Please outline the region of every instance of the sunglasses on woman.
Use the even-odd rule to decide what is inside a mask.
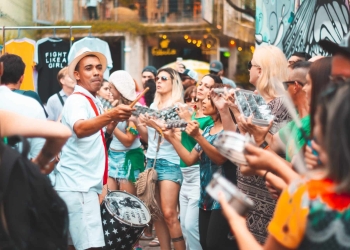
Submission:
[[[289,85],[294,84],[298,84],[302,86],[306,85],[305,84],[299,81],[295,80],[293,81],[287,81],[283,82],[283,85],[286,91],[288,89]]]
[[[169,80],[169,78],[165,76],[158,77],[158,75],[155,79],[157,82],[160,78],[161,81],[165,81]]]
[[[253,65],[251,61],[249,61],[248,64],[248,70],[251,70],[252,67],[256,67],[260,68],[261,67],[257,65]]]
[[[189,98],[185,98],[185,102],[187,103],[188,102],[198,102],[198,100],[195,96],[195,98],[187,97]]]

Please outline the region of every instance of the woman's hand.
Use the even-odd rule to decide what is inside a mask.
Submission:
[[[245,119],[245,118],[242,114],[239,118],[239,126],[242,126],[243,130],[247,132],[253,136],[257,144],[259,145],[265,141],[265,138],[271,127],[273,123],[271,121],[268,127],[263,127],[256,125],[252,123],[252,116],[248,117],[248,119]]]
[[[319,167],[320,167],[321,163],[319,159],[319,156],[316,156],[313,152],[313,150],[319,153],[320,147],[315,141],[312,141],[311,144],[312,148],[307,145],[305,149],[305,153],[304,156],[306,165],[308,169],[315,169]]]
[[[236,232],[234,231],[240,228],[245,227],[246,227],[246,219],[238,214],[234,208],[227,202],[224,194],[220,192],[219,194],[219,198],[218,200],[222,208],[222,212],[228,221],[233,232],[234,233]]]
[[[265,183],[268,191],[269,191],[270,194],[272,198],[276,199],[276,201],[279,197],[281,192],[277,189],[271,184],[267,181]]]
[[[201,135],[199,128],[199,123],[196,121],[191,121],[187,124],[185,132],[191,136],[191,137],[195,138]]]
[[[216,107],[219,111],[224,111],[228,109],[229,108],[229,104],[226,98],[225,99],[225,94],[223,93],[218,94],[211,90],[209,96],[210,94],[210,98]],[[228,92],[225,90],[224,90],[224,91]]]
[[[269,170],[271,165],[272,160],[274,157],[278,157],[278,156],[267,150],[265,150],[254,145],[248,142],[245,146],[245,150],[244,154],[247,161],[249,165],[252,169],[257,169]]]
[[[190,112],[190,107],[187,105],[183,105],[183,104],[178,106],[177,111],[176,111],[180,118],[186,121],[186,122],[190,122],[192,117],[193,112]]]
[[[174,130],[176,129],[165,129],[164,131],[163,129],[164,138],[170,142],[171,141],[177,138],[176,134],[178,133]]]

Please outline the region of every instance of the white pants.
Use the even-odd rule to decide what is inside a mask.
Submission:
[[[101,247],[105,246],[101,217],[100,210],[99,199],[97,193],[92,191],[86,192],[67,192],[57,191],[58,195],[64,200],[68,208],[69,220],[69,232],[72,242],[68,242],[70,245],[73,244],[76,250],[82,250],[84,249]]]
[[[200,170],[198,165],[182,168],[181,168],[183,176],[183,183],[182,183],[179,197],[180,205],[180,219],[182,232],[184,237],[186,241],[186,250],[202,250],[199,239],[199,228],[198,224],[199,216],[199,210],[198,203],[200,195]]]

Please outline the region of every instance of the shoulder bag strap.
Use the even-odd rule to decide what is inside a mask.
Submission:
[[[62,106],[64,106],[64,102],[59,92],[56,93],[60,101]]]
[[[103,131],[104,130],[100,129],[101,136],[102,138],[105,151],[105,168],[103,178],[103,184],[104,186],[107,182],[108,174],[108,156],[107,152],[106,143]],[[96,115],[97,117],[99,114],[99,113],[95,104],[93,100],[88,96],[83,93],[79,92],[75,92],[72,94],[79,94],[85,96],[88,100]]]

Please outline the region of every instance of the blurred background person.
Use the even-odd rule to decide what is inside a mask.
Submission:
[[[68,67],[63,67],[59,72],[57,76],[57,79],[62,89],[62,90],[55,94],[51,96],[48,100],[46,107],[48,114],[48,120],[57,121],[62,111],[65,102],[69,96],[73,93],[76,82],[68,76]]]
[[[223,84],[227,84],[231,86],[232,88],[236,88],[236,84],[231,80],[223,76],[224,75],[224,71],[223,64],[219,61],[215,60],[210,62],[210,66],[209,70],[210,74],[213,74],[219,76],[222,80]]]
[[[189,69],[185,69],[183,73],[180,73],[180,75],[184,89],[186,90],[187,88],[191,86],[195,86],[197,84],[198,80],[198,73],[193,70]]]
[[[114,95],[112,94],[111,89],[112,88],[108,80],[104,79],[103,80],[100,88],[96,93],[103,106],[104,109],[107,110],[113,107],[112,102],[113,104],[114,99]]]

